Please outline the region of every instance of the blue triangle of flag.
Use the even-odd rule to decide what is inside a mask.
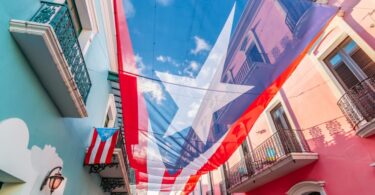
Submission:
[[[112,137],[112,135],[119,129],[115,128],[96,128],[97,133],[98,131],[99,137],[100,137],[102,141],[106,141],[108,138]]]

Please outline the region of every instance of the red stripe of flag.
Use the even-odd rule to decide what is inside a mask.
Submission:
[[[85,157],[85,164],[89,164],[90,158],[92,154],[94,146],[95,146],[95,142],[97,138],[98,134],[96,130],[97,129],[94,129],[94,133],[93,134],[91,143],[87,153]]]
[[[100,160],[102,156],[104,150],[105,144],[106,146],[106,141],[102,141],[101,139],[99,146],[95,157],[94,164],[99,164],[100,162]]]
[[[119,81],[122,104],[122,113],[124,119],[131,122],[124,128],[124,132],[126,132],[126,146],[130,164],[134,169],[136,178],[136,182],[138,182],[138,171],[141,170],[147,171],[147,160],[139,162],[135,162],[132,151],[132,146],[138,144],[138,136],[139,129],[147,129],[148,125],[148,116],[144,100],[138,99],[137,82],[137,78],[129,75],[125,75],[124,70],[125,65],[131,69],[136,70],[136,66],[135,59],[130,36],[125,15],[124,5],[122,0],[114,0],[114,10],[116,31],[117,55],[118,59]],[[139,120],[137,119],[141,112],[144,117]],[[148,159],[146,155],[144,159]]]
[[[108,151],[106,158],[106,163],[108,163],[106,164],[111,163],[112,159],[112,155],[109,154],[113,154],[116,142],[118,137],[119,131],[119,130],[116,132],[115,132],[111,139],[111,145]]]

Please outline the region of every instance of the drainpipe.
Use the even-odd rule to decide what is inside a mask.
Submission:
[[[211,195],[214,195],[214,190],[212,180],[212,174],[213,173],[209,172],[209,179],[211,191]]]

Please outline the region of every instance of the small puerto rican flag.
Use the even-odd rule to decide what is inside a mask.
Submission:
[[[116,143],[119,131],[115,128],[94,128],[94,132],[92,138],[92,140],[85,158],[85,164],[107,164],[111,163],[112,157]]]

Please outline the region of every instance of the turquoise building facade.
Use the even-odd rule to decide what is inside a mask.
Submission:
[[[0,77],[2,81],[0,85],[0,141],[0,194],[49,194],[48,184],[41,190],[42,181],[50,170],[56,166],[61,166],[64,179],[61,185],[53,194],[105,194],[110,192],[104,192],[100,174],[89,173],[89,167],[83,165],[86,150],[90,142],[90,137],[94,127],[113,126],[117,126],[114,100],[110,83],[107,79],[109,71],[117,71],[116,51],[112,2],[103,0],[95,0],[55,1],[56,9],[52,15],[46,16],[48,21],[44,24],[42,22],[30,23],[42,11],[42,7],[48,5],[55,5],[37,0],[0,1],[0,40],[3,49],[0,53]],[[67,17],[67,15],[58,15],[62,10],[61,6],[65,8],[75,29],[65,23],[60,26],[76,30],[72,33],[67,31],[57,32],[56,27],[52,27],[53,17]],[[127,194],[122,188],[126,189],[128,182],[127,178],[123,178],[125,185],[117,189],[117,194]],[[118,170],[126,171],[120,162]],[[84,84],[87,89],[81,89]],[[73,54],[68,51],[78,52]]]

